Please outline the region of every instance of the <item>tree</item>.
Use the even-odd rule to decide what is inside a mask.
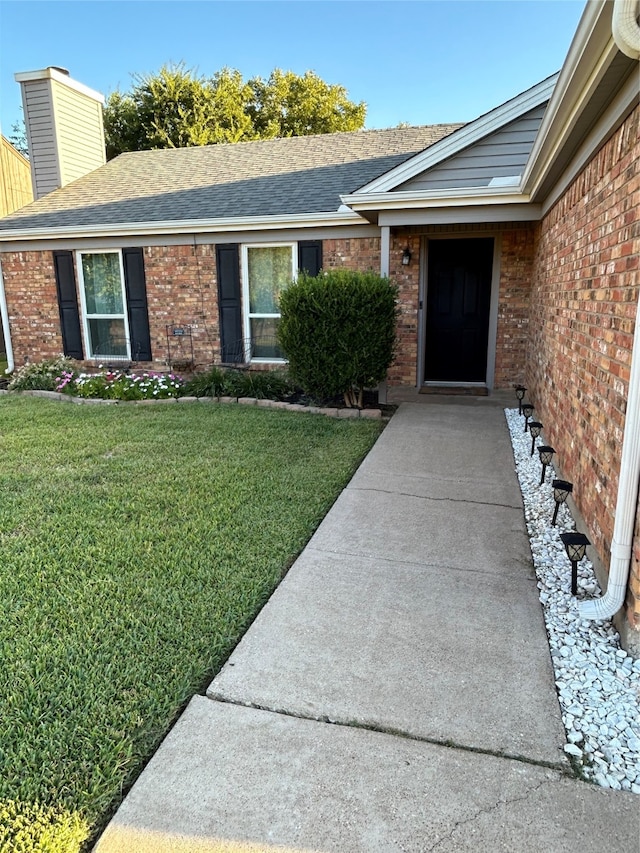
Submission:
[[[290,71],[275,69],[266,82],[258,77],[249,82],[254,92],[254,101],[249,109],[257,135],[261,138],[286,137],[356,130],[363,128],[366,114],[366,106],[363,102],[356,104],[348,100],[346,91],[343,86],[327,84],[312,71],[308,71],[301,77]]]
[[[122,152],[172,147],[184,147],[229,142],[360,129],[364,124],[366,105],[349,102],[345,87],[327,84],[310,70],[301,76],[275,69],[267,81],[257,77],[246,82],[238,70],[223,68],[208,79],[180,64],[163,66],[156,74],[134,75],[134,85],[128,94],[117,90],[108,97],[104,112],[104,121],[108,160]]]
[[[29,154],[25,120],[22,118],[12,124],[12,131],[9,140],[11,143],[24,157],[29,158]]]

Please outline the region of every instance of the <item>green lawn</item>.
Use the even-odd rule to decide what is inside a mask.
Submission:
[[[0,850],[75,851],[83,834],[94,839],[190,697],[207,686],[379,434],[381,424],[259,408],[211,404],[79,406],[29,398],[2,397],[0,407]],[[31,835],[40,837],[39,845],[23,840]]]

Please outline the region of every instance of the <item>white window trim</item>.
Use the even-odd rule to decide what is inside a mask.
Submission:
[[[82,315],[82,329],[84,341],[84,350],[87,355],[87,360],[98,361],[102,360],[117,361],[131,361],[130,338],[126,294],[123,261],[121,249],[83,249],[76,251],[76,265],[79,287],[81,311]],[[82,256],[92,254],[116,254],[118,257],[124,314],[87,314],[85,287],[82,262]],[[89,331],[89,319],[124,319],[125,340],[127,352],[126,356],[117,356],[101,354],[89,354],[91,350],[91,339]]]
[[[243,325],[245,356],[247,363],[286,363],[286,359],[268,358],[251,358],[251,318],[263,319],[280,318],[281,314],[249,313],[250,302],[249,293],[248,260],[248,250],[254,248],[282,248],[287,247],[291,249],[291,278],[293,282],[297,279],[297,242],[275,242],[271,243],[255,243],[241,244],[241,268],[243,315]]]

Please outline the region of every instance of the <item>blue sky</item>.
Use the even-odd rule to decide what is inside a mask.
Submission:
[[[183,61],[206,76],[225,66],[239,69],[246,78],[258,75],[266,78],[275,66],[301,74],[310,68],[328,82],[345,86],[351,99],[368,103],[367,128],[393,127],[399,123],[422,124],[471,120],[559,70],[585,5],[583,0],[327,0],[197,2],[165,0],[109,0],[58,2],[0,0],[0,129],[7,136],[14,121],[21,117],[19,88],[13,73],[56,65],[68,68],[73,78],[106,95],[117,88],[128,90],[132,72],[155,72],[163,63]]]

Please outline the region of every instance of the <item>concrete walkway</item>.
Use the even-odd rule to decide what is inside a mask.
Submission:
[[[640,801],[634,795],[596,788],[574,778],[562,749],[564,737],[508,433],[499,398],[439,399],[403,404],[303,552],[204,696],[195,697],[125,800],[96,847],[99,853],[352,853],[490,851],[629,853],[640,849]]]

